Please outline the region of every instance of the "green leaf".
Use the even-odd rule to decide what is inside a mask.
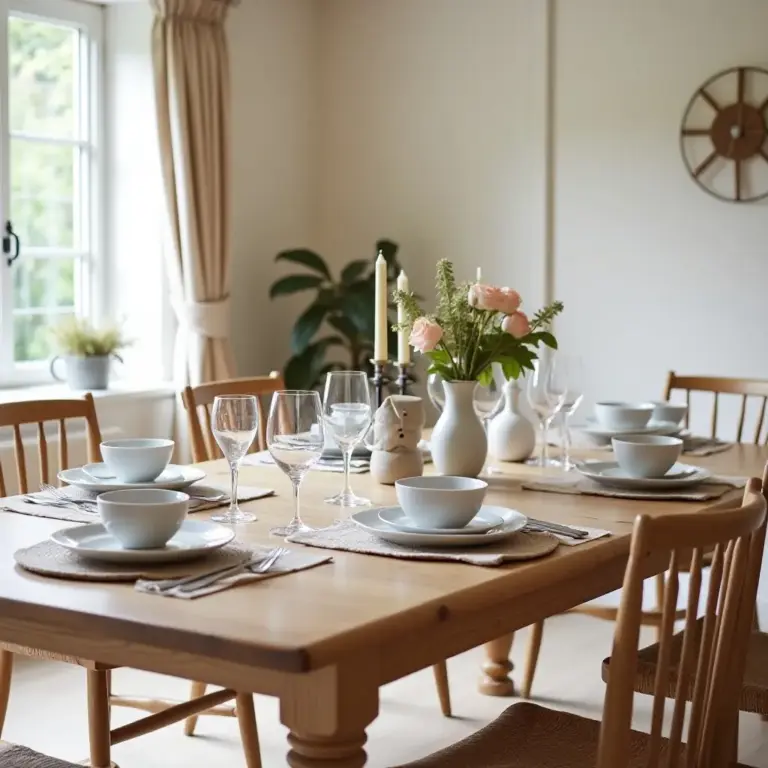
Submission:
[[[504,375],[507,380],[519,378],[522,372],[522,368],[516,359],[512,357],[501,359],[501,365]]]
[[[347,294],[342,301],[343,309],[349,320],[353,323],[359,334],[367,338],[373,338],[375,331],[374,325],[375,323],[373,302],[368,295],[361,293],[355,292]]]
[[[354,323],[345,315],[332,315],[326,319],[330,325],[345,336],[351,341],[356,341],[358,336],[358,330]]]
[[[478,382],[483,386],[487,386],[491,384],[493,380],[493,370],[491,365],[488,365],[480,372],[478,378]]]
[[[324,282],[323,278],[313,275],[305,275],[304,274],[287,276],[278,280],[270,287],[270,298],[274,298],[280,295],[286,295],[318,287]]]
[[[558,349],[557,341],[553,334],[546,331],[542,331],[538,333],[540,342],[553,349]]]
[[[293,353],[301,353],[309,344],[312,338],[316,333],[320,327],[327,312],[327,308],[324,304],[313,303],[299,316],[293,328],[291,341]]]
[[[341,273],[341,280],[344,285],[350,285],[360,278],[361,278],[364,273],[370,269],[370,262],[367,260],[357,260],[351,262],[345,266]]]
[[[376,258],[380,252],[387,262],[387,272],[389,281],[395,281],[401,269],[397,258],[397,254],[399,247],[395,242],[387,239],[379,239],[376,244]]]
[[[300,264],[314,271],[319,273],[329,280],[332,278],[328,267],[324,259],[318,254],[308,249],[301,248],[286,250],[281,252],[275,257],[275,261],[287,261]]]
[[[321,339],[311,344],[301,353],[292,357],[287,363],[284,373],[287,389],[311,389],[315,387],[325,364],[325,357],[330,346],[343,346],[343,340],[338,336],[329,336]]]
[[[450,381],[454,379],[454,373],[452,367],[439,362],[433,361],[428,370],[428,374],[437,373],[444,379]]]

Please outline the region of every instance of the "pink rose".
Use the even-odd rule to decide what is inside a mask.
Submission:
[[[483,284],[477,283],[470,286],[468,297],[468,302],[470,306],[483,310],[499,312],[505,314],[510,315],[517,311],[521,303],[521,298],[517,292],[509,288],[500,288]]]
[[[423,353],[429,352],[435,349],[443,335],[443,330],[439,324],[424,317],[416,319],[411,330],[409,342],[414,348]]]
[[[505,317],[502,322],[501,329],[516,338],[523,338],[531,332],[531,328],[528,318],[525,313],[518,311]]]

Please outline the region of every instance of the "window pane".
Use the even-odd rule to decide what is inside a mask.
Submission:
[[[77,109],[76,86],[79,80],[78,65],[79,31],[50,23],[11,16],[8,21],[9,52],[10,118],[11,130],[61,138],[77,137]]]
[[[55,315],[20,315],[14,317],[14,346],[15,358],[17,362],[28,362],[44,360],[55,354],[52,338],[51,329],[74,313],[63,313]]]
[[[13,266],[14,282],[14,307],[20,309],[73,307],[75,303],[75,259],[38,259],[21,257]]]
[[[11,219],[22,243],[22,247],[49,247],[72,248],[78,246],[74,223],[75,157],[79,151],[66,146],[59,146],[11,138]]]

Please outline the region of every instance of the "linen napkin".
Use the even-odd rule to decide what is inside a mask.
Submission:
[[[268,451],[262,451],[246,455],[243,460],[243,464],[258,466],[275,466],[274,460]],[[337,473],[344,473],[343,462],[334,460],[322,460],[311,467],[310,471],[317,471]],[[358,474],[365,473],[370,471],[370,466],[367,460],[353,458],[350,468],[351,474]]]
[[[195,589],[186,590],[182,587],[173,588],[162,592],[152,591],[152,585],[158,583],[153,580],[139,579],[134,586],[136,591],[154,595],[184,599],[193,599],[224,591],[236,586],[264,580],[283,575],[296,572],[332,562],[332,556],[291,549],[284,554],[277,561],[267,573],[252,573],[243,571],[218,579],[212,584]]]
[[[403,559],[458,562],[480,566],[499,566],[507,563],[538,558],[551,553],[561,543],[571,546],[610,534],[608,531],[589,530],[594,533],[591,537],[579,540],[560,538],[548,533],[522,531],[506,540],[487,545],[480,548],[452,549],[426,547],[417,549],[389,543],[369,533],[350,520],[338,521],[331,527],[309,532],[295,534],[287,538],[287,542],[303,544],[307,546]]]
[[[655,500],[706,501],[719,498],[729,491],[746,486],[747,478],[741,477],[714,476],[698,485],[688,488],[662,490],[635,490],[615,488],[602,485],[586,477],[581,477],[575,480],[554,478],[540,481],[533,480],[524,482],[521,487],[526,490],[576,495],[589,495],[638,500]]]
[[[93,504],[65,506],[57,505],[56,500],[50,492],[42,491],[27,495],[42,503],[34,503],[26,501],[23,494],[0,499],[0,511],[10,512],[27,515],[80,523],[91,523],[100,519],[94,505],[98,495],[73,486],[57,489],[74,501],[92,502]],[[189,511],[191,514],[206,511],[229,504],[229,485],[199,482],[183,490],[191,496]],[[250,501],[274,495],[274,490],[260,487],[240,485],[238,489],[238,502]],[[211,501],[205,500],[205,496],[214,497]]]

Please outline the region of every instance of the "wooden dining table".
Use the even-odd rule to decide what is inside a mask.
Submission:
[[[513,631],[619,588],[628,557],[633,520],[638,514],[659,515],[683,511],[695,514],[704,504],[678,501],[644,501],[522,490],[521,481],[539,477],[540,469],[496,462],[504,471],[488,474],[488,502],[513,508],[540,519],[609,530],[612,535],[573,547],[563,546],[541,559],[498,567],[406,560],[334,551],[332,563],[193,600],[172,599],[136,592],[131,585],[79,582],[39,577],[14,566],[13,554],[18,548],[32,545],[65,525],[60,521],[0,512],[0,640],[119,666],[132,667],[280,698],[280,721],[289,729],[287,763],[294,768],[359,768],[365,764],[366,729],[378,715],[380,686],[484,643],[488,654],[481,676],[482,691],[511,694],[509,651]],[[273,466],[244,466],[240,474],[241,483],[274,488],[278,495],[246,504],[259,520],[236,527],[237,540],[252,544],[275,544],[268,528],[291,519],[292,499],[288,478]],[[325,526],[346,513],[323,502],[343,483],[341,474],[311,471],[302,485],[302,514],[310,525]],[[726,452],[692,461],[722,475],[761,476],[768,448],[739,444]],[[379,506],[395,502],[394,488],[376,484],[369,473],[352,475],[353,488]],[[225,481],[228,469],[222,460],[199,465],[218,482]],[[663,571],[664,561],[648,561],[648,576]],[[735,490],[716,503],[740,497]]]

